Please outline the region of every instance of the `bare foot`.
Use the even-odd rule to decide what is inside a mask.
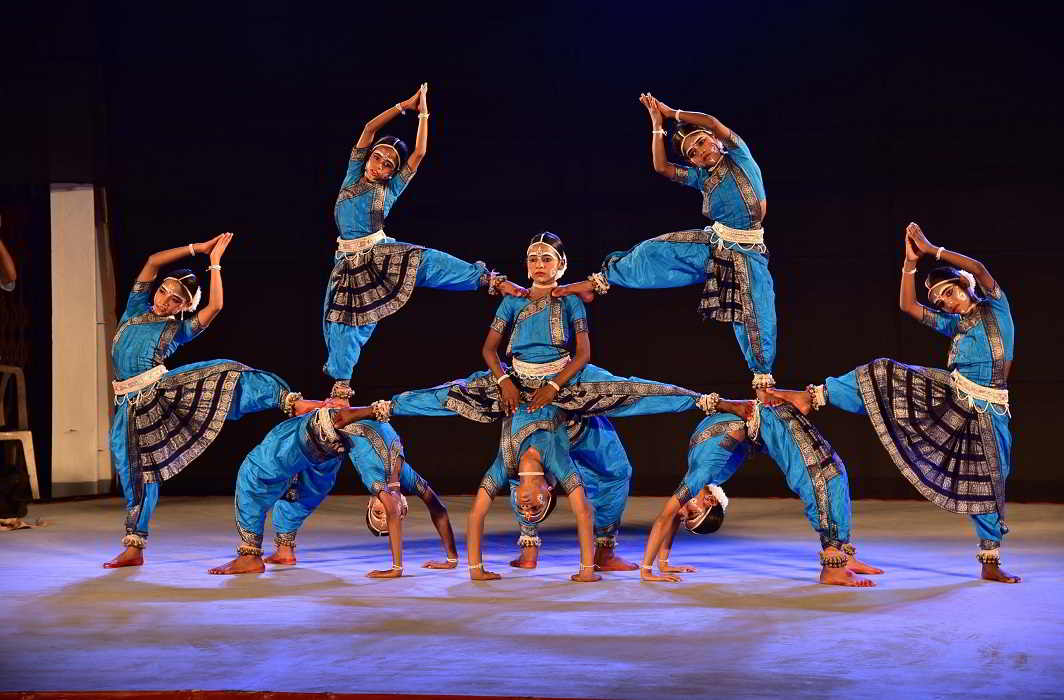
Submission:
[[[802,414],[807,415],[812,411],[812,398],[807,391],[782,390],[773,388],[763,390],[768,398],[776,402],[782,401],[790,404],[800,411]]]
[[[657,575],[653,574],[652,570],[642,568],[640,576],[642,581],[651,582],[681,582],[682,580],[679,576],[672,574],[667,574]]]
[[[124,551],[111,560],[103,564],[103,568],[117,568],[143,565],[143,549],[135,547],[127,547]]]
[[[664,574],[669,573],[673,574],[678,573],[693,573],[697,571],[696,567],[688,565],[683,565],[663,564],[659,561],[658,567],[660,572]]]
[[[873,587],[877,585],[870,580],[857,577],[850,571],[846,568],[838,568],[822,567],[822,570],[819,581],[821,584],[845,586],[850,587]]]
[[[575,294],[579,296],[585,303],[589,303],[595,300],[594,288],[592,284],[589,280],[585,281],[559,286],[552,290],[551,295],[555,297],[560,297]]]
[[[594,573],[592,569],[581,568],[580,573],[571,576],[569,580],[576,582],[594,582],[599,581],[603,578],[599,575]]]
[[[627,561],[620,557],[616,556],[612,547],[600,547],[595,549],[594,558],[595,571],[630,571],[637,570],[639,566]]]
[[[294,402],[292,406],[292,416],[301,416],[323,407],[327,405],[327,402],[303,399],[299,399]]]
[[[325,407],[330,408],[335,408],[339,409],[346,408],[350,408],[350,398],[335,397],[327,398],[324,403]]]
[[[422,568],[435,569],[453,569],[457,567],[458,559],[456,553],[450,560],[440,561],[428,561],[422,564]]]
[[[469,570],[471,580],[478,581],[498,580],[502,578],[500,574],[489,571],[483,568],[477,568]]]
[[[845,568],[850,571],[856,574],[874,575],[884,574],[884,570],[864,563],[858,560],[853,556],[849,556],[847,564]]]
[[[528,289],[520,286],[509,281],[504,281],[498,285],[497,290],[500,294],[518,297],[528,297],[529,293]]]
[[[1022,579],[1017,576],[1012,576],[1005,571],[997,564],[982,564],[981,578],[985,580],[994,581],[1005,583],[1019,583]]]
[[[226,575],[252,573],[261,573],[265,572],[265,566],[261,557],[253,555],[239,555],[234,559],[222,566],[209,569],[207,573],[215,575]]]
[[[294,548],[287,545],[277,545],[274,553],[263,560],[267,563],[281,565],[293,565],[297,563],[297,559],[294,553]]]
[[[522,547],[520,551],[520,555],[515,559],[510,562],[510,566],[517,568],[529,569],[533,569],[537,568],[539,547]]]
[[[367,573],[367,577],[374,578],[398,578],[402,576],[402,568],[393,568],[395,567],[383,570],[374,570]]]

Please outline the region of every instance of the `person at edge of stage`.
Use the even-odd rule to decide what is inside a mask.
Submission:
[[[552,293],[556,296],[578,294],[586,301],[608,292],[611,284],[637,289],[652,289],[704,284],[699,310],[704,318],[731,324],[742,353],[753,376],[752,385],[761,401],[775,404],[764,392],[776,383],[772,376],[777,344],[777,323],[773,281],[768,268],[768,254],[762,224],[768,208],[760,169],[744,139],[711,115],[668,107],[648,93],[640,96],[651,121],[651,152],[654,171],[673,181],[701,191],[703,199],[702,214],[713,222],[708,228],[670,232],[642,242],[627,251],[611,253],[604,262],[601,271],[590,275],[587,280],[559,287]],[[672,135],[673,148],[688,165],[667,162],[663,118],[671,118],[678,123]]]
[[[327,353],[324,373],[334,380],[330,396],[350,402],[352,373],[378,322],[402,309],[417,286],[464,292],[486,287],[491,294],[526,295],[525,289],[488,270],[483,262],[468,263],[441,251],[398,241],[384,232],[384,222],[395,202],[414,176],[428,149],[427,82],[411,97],[385,110],[366,124],[350,154],[347,170],[333,212],[339,234],[334,265],[328,281],[323,308],[323,330]],[[377,136],[377,132],[397,116],[418,109],[418,128],[414,151],[410,154],[405,143],[396,136]]]
[[[603,416],[594,416],[580,420],[570,420],[566,425],[570,443],[570,455],[581,475],[586,495],[592,506],[595,541],[594,564],[597,571],[624,571],[637,570],[638,566],[616,555],[617,538],[623,513],[627,502],[633,467],[611,421]],[[539,524],[530,522],[523,517],[517,502],[517,489],[520,481],[507,479],[502,448],[491,468],[492,482],[501,485],[508,484],[512,509],[520,531],[517,543],[520,550],[518,557],[509,563],[513,568],[536,569],[542,540],[539,534]]]
[[[927,499],[947,511],[969,515],[980,543],[976,557],[984,580],[1015,584],[1022,580],[1001,568],[1000,544],[1008,529],[1005,518],[1005,484],[1011,469],[1010,408],[1007,381],[1013,359],[1015,330],[1007,296],[982,262],[930,243],[919,225],[910,222],[905,231],[899,302],[901,310],[929,328],[951,338],[946,370],[907,365],[882,357],[839,377],[828,377],[822,385],[809,385],[805,391],[771,391],[806,414],[829,404],[848,412],[867,415],[878,438],[901,473]],[[932,256],[943,264],[930,269],[924,281],[931,308],[918,302],[914,283],[919,259]]]
[[[9,292],[14,291],[17,279],[17,271],[14,259],[6,247],[2,239],[0,239],[0,290]],[[2,219],[0,219],[0,229],[2,229]]]
[[[693,433],[688,453],[688,470],[676,491],[666,502],[649,533],[641,569],[641,580],[677,582],[681,579],[674,574],[696,571],[694,567],[669,564],[669,557],[674,536],[680,524],[693,534],[710,534],[721,527],[729,501],[721,487],[739,468],[748,455],[757,450],[766,451],[783,473],[788,486],[803,502],[805,515],[820,539],[821,584],[868,587],[876,584],[854,574],[880,574],[884,571],[855,559],[856,548],[849,542],[852,516],[847,473],[842,461],[812,423],[794,407],[786,404],[767,406],[759,402],[727,400],[715,395],[715,412],[702,420]],[[656,556],[660,575],[652,574]]]
[[[455,539],[446,508],[421,476],[406,462],[400,438],[390,425],[370,420],[354,420],[355,409],[330,409],[324,402],[315,402],[318,408],[285,421],[274,427],[244,460],[238,473],[235,502],[236,522],[241,542],[237,549],[237,557],[223,566],[210,569],[211,574],[262,573],[265,569],[262,547],[263,532],[268,511],[272,506],[278,552],[267,560],[273,563],[294,564],[295,534],[306,518],[318,507],[334,484],[337,472],[347,453],[372,495],[366,515],[367,526],[374,535],[388,537],[392,558],[392,567],[368,572],[370,578],[399,578],[403,573],[402,522],[409,510],[405,494],[418,494],[425,502],[440,537],[446,560],[425,562],[423,568],[454,569],[458,561]],[[288,490],[294,491],[293,498],[287,499]],[[298,477],[294,486],[290,483],[293,476]]]
[[[108,568],[142,565],[151,517],[157,504],[160,483],[183,470],[216,439],[225,421],[276,407],[289,414],[301,406],[302,397],[277,376],[231,360],[200,361],[170,370],[162,363],[181,346],[201,334],[223,308],[223,288],[220,262],[234,234],[225,232],[208,241],[152,253],[137,277],[112,343],[116,409],[110,435],[112,461],[126,499],[126,534],[122,540],[124,551],[103,565]],[[197,253],[210,257],[210,293],[207,305],[197,311],[202,292],[196,274],[190,269],[175,270],[155,285],[160,268]]]

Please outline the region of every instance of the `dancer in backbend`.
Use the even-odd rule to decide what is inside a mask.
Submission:
[[[705,283],[699,309],[704,317],[731,324],[751,373],[758,397],[764,399],[764,389],[775,385],[772,373],[776,350],[776,319],[774,291],[762,226],[766,211],[766,198],[760,169],[743,139],[713,116],[668,107],[647,93],[640,97],[650,116],[652,161],[656,172],[674,181],[702,191],[703,201],[702,213],[713,222],[710,227],[669,233],[645,241],[626,251],[613,253],[606,258],[601,272],[591,275],[588,280],[555,289],[556,296],[578,293],[586,300],[607,292],[611,284],[642,289],[675,287]],[[664,117],[678,121],[672,136],[673,147],[688,165],[679,165],[666,161]]]
[[[406,463],[399,437],[389,425],[369,420],[355,421],[353,409],[328,409],[318,402],[321,408],[280,423],[247,455],[238,472],[235,502],[237,528],[241,540],[235,559],[220,567],[209,569],[210,574],[262,573],[265,569],[262,554],[262,541],[267,512],[273,507],[279,553],[289,554],[293,564],[295,532],[305,519],[322,501],[332,485],[345,453],[349,454],[372,495],[366,516],[367,526],[376,536],[388,536],[392,559],[391,568],[371,571],[367,575],[373,578],[396,578],[402,576],[402,521],[408,512],[405,494],[418,494],[428,506],[446,555],[447,561],[426,562],[423,567],[439,569],[455,568],[458,560],[453,533],[446,510],[424,480]],[[295,498],[291,502],[282,498],[296,474]]]
[[[688,471],[676,492],[666,502],[649,535],[641,567],[641,578],[646,581],[680,581],[676,573],[693,572],[694,567],[671,565],[669,559],[673,538],[681,522],[693,534],[708,534],[720,528],[729,501],[720,486],[736,472],[749,453],[762,449],[777,463],[791,489],[803,501],[806,516],[820,540],[821,584],[865,587],[876,585],[853,574],[881,574],[883,570],[864,564],[855,558],[855,549],[850,542],[851,509],[847,476],[843,462],[816,428],[798,411],[786,404],[770,407],[757,402],[727,400],[714,396],[716,410],[698,425],[692,437],[688,454]],[[656,556],[660,574],[656,576],[651,572]]]
[[[111,456],[127,501],[126,534],[122,540],[125,550],[103,566],[110,568],[141,565],[151,518],[157,502],[160,482],[178,474],[214,441],[226,420],[234,420],[250,413],[277,407],[291,414],[302,398],[277,376],[230,360],[197,362],[168,371],[162,362],[179,347],[199,335],[223,308],[223,290],[220,261],[233,236],[226,232],[209,241],[151,254],[136,280],[112,343],[113,383],[117,406],[110,436]],[[210,256],[210,296],[205,308],[196,311],[202,294],[195,274],[189,269],[176,270],[154,285],[160,268],[197,253]]]
[[[347,400],[351,397],[350,377],[378,322],[400,310],[418,286],[459,291],[487,287],[490,293],[523,295],[527,291],[488,270],[484,263],[471,264],[440,251],[397,241],[383,232],[384,222],[396,199],[411,181],[428,149],[427,84],[423,84],[412,97],[386,110],[366,124],[351,153],[347,170],[333,213],[339,233],[335,263],[329,279],[324,302],[323,330],[327,349],[326,374],[335,380],[330,396]],[[410,154],[404,142],[393,136],[376,137],[379,130],[398,115],[417,108],[419,121],[415,149]]]
[[[907,365],[884,357],[802,391],[772,391],[805,413],[828,404],[849,412],[868,415],[878,438],[899,470],[926,498],[947,511],[970,515],[979,541],[978,559],[983,579],[1017,584],[1021,579],[1000,569],[1000,544],[1008,530],[1005,520],[1005,483],[1011,468],[1010,412],[1007,379],[1013,358],[1014,327],[1008,300],[1000,286],[981,262],[930,243],[918,225],[910,222],[904,235],[905,260],[901,273],[900,308],[915,319],[952,340],[946,370]],[[916,300],[915,281],[918,260],[926,255],[948,264],[932,268],[924,280],[929,300],[936,308],[925,307]]]
[[[636,570],[638,566],[615,555],[617,535],[628,496],[632,470],[628,457],[612,423],[605,417],[595,416],[582,420],[570,421],[566,426],[570,442],[570,454],[581,475],[586,495],[592,505],[595,540],[594,564],[598,571],[617,571]],[[522,516],[517,500],[518,480],[508,480],[501,448],[489,473],[491,482],[501,487],[510,486],[511,506],[520,529],[518,544],[520,551],[518,558],[510,562],[511,567],[536,569],[540,549],[539,524],[530,522]]]
[[[351,423],[345,422],[352,411],[335,411],[332,419],[345,446],[349,458],[371,496],[367,506],[366,526],[376,536],[390,536],[388,509],[380,495],[384,489],[399,493],[402,506],[400,516],[406,513],[406,496],[418,496],[424,503],[439,534],[446,557],[446,561],[430,561],[423,564],[422,568],[447,569],[456,567],[458,559],[453,532],[445,506],[426,480],[414,470],[406,460],[400,438],[389,424],[367,419]],[[276,552],[264,560],[268,563],[290,565],[296,563],[295,549],[297,533],[305,520],[321,503],[333,488],[342,458],[306,468],[295,475],[294,482],[288,485],[283,496],[273,505],[272,520],[275,533]],[[368,576],[382,578],[401,576],[401,559],[397,568],[371,572]]]

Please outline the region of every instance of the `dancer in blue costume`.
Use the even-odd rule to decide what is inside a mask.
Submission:
[[[265,569],[261,547],[267,514],[272,506],[278,546],[287,546],[293,564],[295,534],[307,516],[317,508],[331,489],[345,454],[349,456],[372,495],[366,517],[367,525],[376,536],[388,536],[392,557],[392,567],[367,573],[371,578],[396,578],[402,576],[402,523],[408,508],[405,496],[417,494],[427,504],[448,560],[426,562],[424,568],[453,569],[458,561],[453,532],[446,509],[422,477],[406,462],[400,438],[389,425],[369,420],[355,421],[352,409],[330,409],[316,401],[318,409],[278,424],[246,457],[238,473],[235,501],[236,521],[241,541],[235,559],[220,567],[209,569],[212,574],[262,573]],[[298,477],[294,498],[286,500],[292,477]]]
[[[395,201],[411,181],[428,149],[427,83],[410,98],[389,108],[366,124],[351,153],[347,170],[333,213],[339,233],[335,263],[327,285],[323,313],[323,331],[328,354],[324,372],[335,380],[330,396],[348,401],[351,395],[350,378],[378,322],[402,309],[417,286],[458,291],[475,290],[484,286],[492,293],[524,295],[527,291],[489,270],[482,262],[471,264],[440,251],[397,241],[384,233],[384,222]],[[407,157],[407,146],[394,136],[375,137],[380,128],[407,110],[418,109],[419,124],[414,152]]]
[[[905,232],[905,261],[901,273],[900,309],[921,323],[952,339],[946,370],[906,365],[884,357],[819,385],[810,385],[806,391],[773,391],[772,395],[790,402],[804,413],[830,404],[848,412],[868,415],[879,439],[902,474],[926,499],[948,511],[970,515],[979,541],[978,559],[983,579],[1008,583],[1021,581],[1000,568],[1000,544],[1008,529],[1005,522],[1005,483],[1010,473],[1012,443],[1007,379],[1013,358],[1014,326],[1007,296],[981,262],[930,243],[918,225],[910,222]],[[924,282],[935,310],[917,302],[914,279],[920,257],[932,256],[948,264],[931,269]]]
[[[756,450],[764,451],[777,463],[791,489],[803,502],[806,517],[820,538],[821,584],[866,587],[876,585],[853,574],[882,574],[882,570],[860,562],[850,541],[851,508],[847,476],[844,464],[818,430],[799,411],[786,404],[770,407],[758,402],[726,400],[713,395],[717,411],[702,421],[693,432],[688,454],[688,471],[676,492],[666,501],[649,534],[641,569],[642,580],[679,582],[677,573],[694,572],[694,567],[669,564],[669,557],[674,537],[680,523],[693,534],[708,534],[720,528],[729,502],[720,486],[735,473],[749,454]],[[651,573],[656,556],[660,576]]]
[[[277,376],[230,360],[197,362],[168,371],[162,362],[182,345],[199,335],[223,308],[223,291],[220,261],[233,236],[226,232],[209,241],[158,252],[149,257],[136,280],[112,343],[112,355],[115,377],[113,384],[117,405],[110,436],[111,457],[127,502],[125,550],[103,566],[107,568],[142,565],[149,524],[158,499],[160,482],[178,474],[214,441],[226,420],[236,420],[246,414],[277,407],[290,413],[302,398]],[[211,277],[209,303],[197,312],[201,291],[195,274],[189,269],[174,271],[151,291],[160,267],[194,254],[209,254]]]
[[[390,425],[369,419],[347,424],[348,409],[335,412],[333,422],[346,446],[348,457],[371,496],[367,504],[366,523],[370,532],[377,536],[389,536],[388,511],[379,493],[387,488],[399,492],[405,514],[406,496],[417,496],[422,499],[439,534],[447,560],[426,562],[421,567],[437,569],[455,568],[458,561],[454,537],[446,507],[425,479],[413,469],[406,460],[400,438]],[[298,473],[272,511],[276,550],[271,556],[264,558],[266,563],[289,565],[296,564],[295,550],[297,533],[304,521],[323,501],[335,485],[340,462],[329,462]],[[369,573],[370,577],[387,578],[401,576],[401,567]],[[398,480],[392,478],[394,471],[398,471]]]
[[[611,284],[640,289],[663,288],[705,284],[699,309],[704,317],[731,324],[744,357],[753,376],[752,385],[763,400],[765,388],[775,385],[771,374],[775,359],[777,334],[774,290],[762,226],[767,206],[761,171],[744,140],[713,116],[668,107],[647,93],[639,98],[648,111],[652,125],[651,142],[654,171],[674,181],[701,191],[703,198],[702,214],[712,221],[711,227],[668,233],[643,242],[624,252],[614,252],[606,258],[601,272],[591,275],[587,281],[567,285],[553,292],[556,296],[578,293],[586,300],[607,292]],[[672,136],[674,148],[690,165],[667,163],[662,122],[666,116],[679,122]]]
[[[581,420],[571,420],[566,426],[569,436],[571,457],[580,472],[587,497],[592,504],[595,541],[594,564],[598,571],[619,571],[634,570],[639,567],[614,554],[621,520],[628,498],[632,469],[628,457],[612,423],[605,417],[595,416]],[[530,522],[522,516],[516,498],[518,481],[507,479],[503,456],[501,448],[489,472],[492,483],[509,487],[513,512],[521,533],[518,539],[521,554],[509,564],[518,568],[534,569],[537,565],[541,541],[538,524]]]

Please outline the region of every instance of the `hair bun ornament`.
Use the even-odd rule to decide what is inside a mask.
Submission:
[[[186,311],[188,312],[192,312],[196,311],[201,301],[202,297],[202,289],[198,287],[190,302]]]
[[[723,510],[727,511],[729,500],[724,491],[718,484],[709,484],[707,487],[713,496],[721,506]]]

